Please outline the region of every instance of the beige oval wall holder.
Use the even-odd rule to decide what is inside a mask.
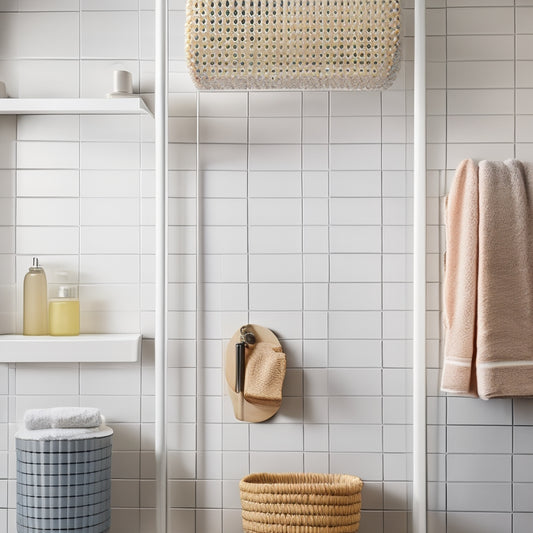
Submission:
[[[225,350],[225,376],[228,388],[228,393],[233,405],[235,416],[238,420],[250,422],[262,422],[274,416],[281,406],[282,394],[282,388],[286,370],[286,358],[279,340],[271,330],[255,324],[247,324],[236,331]]]

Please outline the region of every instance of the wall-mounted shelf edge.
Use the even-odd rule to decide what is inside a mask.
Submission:
[[[139,360],[142,338],[141,334],[82,334],[78,336],[67,337],[45,336],[0,335],[0,363],[27,363],[110,362],[135,362]]]
[[[125,98],[0,98],[0,115],[23,114],[63,114],[116,115],[142,115],[147,114],[152,115],[152,113],[144,101],[142,97],[129,97]]]

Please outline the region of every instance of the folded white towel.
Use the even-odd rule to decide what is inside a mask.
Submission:
[[[92,428],[100,426],[104,421],[99,409],[87,407],[58,407],[46,409],[32,409],[25,412],[24,417],[24,423],[27,430],[38,430],[50,428]]]
[[[113,430],[104,424],[98,427],[82,428],[50,428],[35,430],[20,429],[15,435],[15,438],[26,440],[35,440],[39,441],[44,440],[85,440],[91,438],[99,438],[108,436],[113,434]]]

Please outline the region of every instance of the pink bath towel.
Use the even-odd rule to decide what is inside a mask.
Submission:
[[[442,390],[458,394],[479,396],[484,399],[496,397],[533,396],[533,203],[533,167],[514,160],[499,162],[481,161],[478,167],[469,159],[459,166],[447,203],[447,246],[444,297],[446,335]]]
[[[445,357],[441,387],[443,391],[476,396],[475,360],[476,352],[476,323],[479,213],[478,206],[478,178],[477,165],[471,160],[465,160],[459,165],[449,194],[446,200],[446,246],[444,292],[444,324],[446,329],[445,344]]]

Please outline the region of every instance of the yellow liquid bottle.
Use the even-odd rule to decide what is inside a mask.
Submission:
[[[80,334],[80,305],[77,296],[77,287],[71,286],[60,286],[58,290],[58,297],[50,299],[49,306],[49,334],[53,336],[75,336]]]
[[[23,297],[24,301],[23,314],[23,335],[48,335],[48,312],[47,289],[47,281],[45,273],[43,269],[39,264],[38,258],[33,257],[33,266],[29,268],[29,272],[25,275],[24,282]]]

